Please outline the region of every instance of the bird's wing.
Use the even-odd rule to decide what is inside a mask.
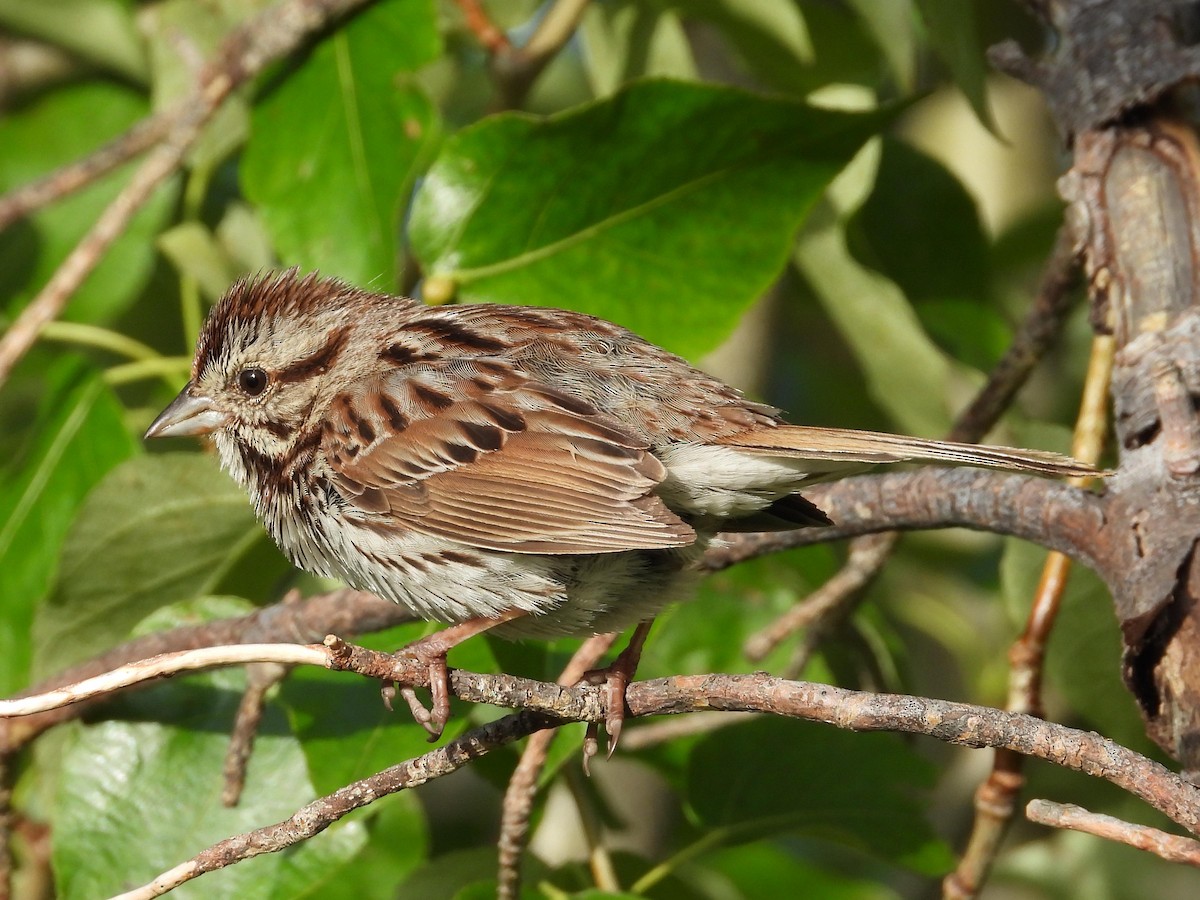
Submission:
[[[572,554],[680,547],[694,543],[695,533],[653,493],[667,471],[645,443],[584,402],[546,385],[527,380],[497,386],[472,375],[470,362],[391,377],[335,401],[324,427],[323,448],[335,485],[357,515],[382,527],[409,529],[481,548],[526,553]]]

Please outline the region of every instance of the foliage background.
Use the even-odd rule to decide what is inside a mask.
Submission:
[[[0,393],[0,688],[5,694],[144,631],[240,613],[316,583],[293,572],[254,523],[246,499],[196,446],[143,447],[138,435],[181,385],[202,313],[237,274],[283,264],[317,269],[381,290],[571,307],[616,320],[712,369],[802,421],[939,435],[1003,351],[1027,303],[1062,212],[1053,190],[1058,144],[1036,94],[985,73],[981,48],[1002,36],[1038,37],[1009,3],[887,0],[607,0],[590,4],[576,33],[520,103],[533,116],[497,113],[486,53],[447,0],[384,0],[339,27],[228,103],[181,174],[160,189]],[[573,728],[556,747],[525,885],[532,897],[588,890],[579,810],[602,821],[629,892],[666,898],[929,896],[961,845],[987,755],[887,737],[760,719],[626,753],[581,780]],[[50,853],[31,840],[18,847],[30,897],[46,877],[59,897],[100,897],[147,879],[224,836],[284,817],[306,800],[424,750],[424,733],[357,680],[297,671],[275,694],[238,808],[220,807],[220,764],[243,675],[222,671],[137,693],[45,738],[24,758],[16,793],[20,814],[51,829]],[[64,72],[38,87],[2,96],[0,189],[11,189],[76,158],[183,95],[202,56],[261,3],[0,0],[4,40],[34,40],[63,52]],[[826,643],[801,676],[850,686],[1004,705],[1007,646],[1021,627],[1042,551],[974,534],[909,536],[854,618]],[[179,893],[207,897],[487,897],[500,795],[516,755],[500,753],[456,776],[376,804],[297,849],[218,872]],[[752,671],[741,644],[836,570],[841,550],[821,547],[761,560],[711,578],[695,601],[669,612],[656,627],[640,675]],[[1118,676],[1118,641],[1106,591],[1086,572],[1076,572],[1049,659],[1049,715],[1152,754]],[[994,897],[1177,897],[1186,877],[1125,847],[1017,826],[992,883]],[[12,320],[130,175],[128,167],[0,233],[0,312]],[[1080,313],[993,440],[1066,449],[1090,335]],[[514,646],[474,640],[451,658],[461,666],[553,678],[575,644]],[[1109,785],[1037,766],[1028,792],[1159,824]],[[519,45],[546,5],[520,0],[485,5]],[[426,630],[414,625],[370,639],[393,648]],[[449,734],[496,711],[458,707]],[[785,672],[792,648],[784,647],[760,667]]]

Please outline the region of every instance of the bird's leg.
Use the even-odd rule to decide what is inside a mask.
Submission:
[[[624,721],[626,691],[636,672],[653,619],[640,622],[636,627],[627,645],[608,667],[588,672],[583,679],[592,684],[604,684],[608,695],[605,728],[609,737],[608,758],[612,756],[618,744]],[[586,744],[584,762],[586,770],[588,758],[596,752],[596,743],[593,738]]]
[[[411,686],[399,686],[399,693],[406,701],[414,718],[430,735],[430,742],[436,741],[441,735],[450,714],[450,692],[448,680],[447,653],[461,643],[496,626],[527,614],[520,610],[509,610],[496,617],[480,616],[445,628],[400,649],[396,654],[415,658],[428,667],[431,696],[431,709],[426,709]],[[385,704],[390,708],[397,689],[395,685],[385,685],[382,692]]]

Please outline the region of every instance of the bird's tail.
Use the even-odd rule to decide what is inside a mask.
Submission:
[[[1028,472],[1052,476],[1092,476],[1106,474],[1087,464],[1065,455],[1049,451],[971,444],[848,429],[784,424],[775,427],[756,429],[723,439],[722,443],[744,449],[814,461],[813,474],[836,471],[863,465],[903,462],[934,462]]]

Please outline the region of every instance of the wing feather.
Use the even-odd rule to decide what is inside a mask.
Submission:
[[[653,493],[667,472],[645,442],[581,401],[570,403],[558,389],[527,383],[473,398],[466,383],[453,383],[443,369],[441,381],[413,386],[414,378],[381,381],[366,391],[386,391],[387,402],[370,404],[360,397],[346,396],[333,404],[323,440],[334,483],[358,515],[394,520],[396,525],[480,548],[514,552],[568,554],[682,547],[695,542],[695,533]],[[373,409],[401,409],[409,425],[399,432],[373,420]],[[374,440],[363,443],[361,421],[370,424]]]

